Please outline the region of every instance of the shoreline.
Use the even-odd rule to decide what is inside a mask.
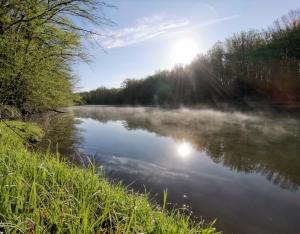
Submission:
[[[53,155],[48,152],[44,154],[34,150],[27,150],[23,139],[18,137],[1,123],[0,128],[1,132],[0,151],[1,164],[0,171],[4,176],[0,183],[0,199],[2,204],[0,208],[1,218],[0,230],[7,231],[20,230],[18,231],[39,233],[48,232],[66,232],[94,233],[98,232],[113,233],[151,232],[162,233],[205,233],[210,234],[217,233],[212,224],[196,223],[176,210],[168,211],[164,207],[159,207],[149,202],[147,195],[127,191],[122,185],[109,183],[103,175],[96,174],[93,165],[84,170],[61,159],[59,154]],[[9,125],[16,131],[22,134],[23,138],[28,140],[32,138],[39,140],[43,132],[34,124],[15,121],[8,121]]]

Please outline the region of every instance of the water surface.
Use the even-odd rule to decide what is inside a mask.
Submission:
[[[237,112],[222,112],[205,109],[199,110],[184,109],[170,110],[155,108],[142,108],[99,106],[84,106],[69,108],[67,114],[45,117],[39,120],[47,130],[43,143],[45,147],[51,140],[51,145],[77,163],[86,162],[90,158],[103,167],[107,176],[112,179],[120,180],[137,190],[150,192],[152,198],[160,203],[163,191],[167,187],[169,206],[179,207],[196,217],[202,217],[207,220],[217,219],[217,227],[225,233],[273,233],[297,233],[300,229],[300,120],[295,117],[279,116],[275,117],[267,114],[245,114]]]

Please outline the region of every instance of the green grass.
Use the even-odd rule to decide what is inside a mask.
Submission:
[[[189,217],[185,217],[176,210],[168,212],[154,204],[150,203],[147,196],[127,191],[122,185],[111,185],[101,174],[97,174],[94,167],[87,169],[80,168],[62,160],[56,155],[44,154],[27,150],[25,146],[26,140],[39,140],[42,131],[34,124],[7,121],[9,125],[23,137],[17,135],[2,122],[0,122],[0,232],[11,233],[197,233],[208,234],[217,233],[212,225],[205,225],[193,222]]]
[[[31,143],[35,143],[41,140],[42,135],[42,131],[36,124],[17,121],[6,121],[4,122],[0,122],[0,130],[1,128],[0,134],[1,140],[2,138],[5,142],[5,137],[8,141],[7,142],[8,144],[17,143],[22,146],[25,144]],[[15,140],[16,136],[18,138],[20,138]],[[1,135],[2,132],[3,135]]]

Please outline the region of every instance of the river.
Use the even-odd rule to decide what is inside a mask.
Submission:
[[[121,181],[131,189],[148,193],[153,201],[161,202],[163,191],[167,189],[169,207],[176,207],[196,218],[203,218],[209,221],[217,219],[217,227],[225,233],[262,234],[293,234],[300,231],[300,122],[299,118],[282,115],[278,116],[262,113],[223,112],[209,109],[190,109],[182,108],[174,110],[157,108],[97,106],[80,106],[67,109],[68,113],[43,116],[37,120],[45,129],[45,135],[40,148],[47,148],[51,141],[51,149],[59,152],[75,163],[85,165],[92,161],[99,167],[111,181]]]

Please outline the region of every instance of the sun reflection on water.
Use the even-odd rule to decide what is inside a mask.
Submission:
[[[178,144],[177,145],[177,149],[176,147],[177,153],[178,155],[183,158],[187,158],[192,152],[192,146],[189,142],[183,141],[185,142],[182,142]]]

